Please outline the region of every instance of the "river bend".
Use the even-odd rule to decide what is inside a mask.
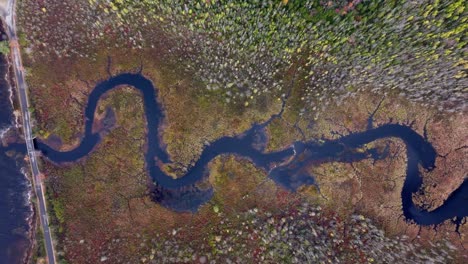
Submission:
[[[420,169],[431,171],[435,166],[436,151],[428,141],[408,126],[400,124],[387,124],[374,128],[370,127],[365,131],[357,132],[332,140],[302,142],[298,141],[288,148],[273,152],[265,152],[264,148],[266,144],[265,128],[272,119],[264,123],[252,125],[250,129],[235,137],[222,137],[205,146],[199,158],[183,177],[175,179],[164,173],[159,164],[171,163],[170,157],[162,146],[158,130],[163,122],[164,114],[163,109],[157,100],[158,94],[152,82],[139,73],[124,73],[112,77],[98,84],[90,94],[85,110],[85,133],[79,145],[72,150],[63,152],[56,150],[39,140],[35,141],[36,147],[51,161],[57,163],[74,162],[88,155],[101,140],[100,134],[92,132],[95,111],[99,100],[105,93],[122,85],[128,85],[140,91],[143,97],[148,133],[145,160],[149,175],[154,183],[152,187],[153,200],[171,209],[178,211],[195,211],[213,196],[213,188],[202,189],[196,184],[207,179],[208,175],[207,164],[219,155],[232,154],[247,158],[256,166],[266,171],[269,177],[284,188],[293,191],[304,185],[316,185],[313,176],[304,172],[304,166],[313,162],[353,162],[369,158],[378,159],[386,157],[385,153],[379,153],[375,148],[362,152],[356,150],[369,142],[385,138],[399,138],[405,143],[407,156],[406,177],[401,193],[404,218],[419,225],[438,225],[449,219],[459,226],[468,214],[468,183],[467,179],[455,190],[441,206],[430,212],[415,205],[411,196],[420,191],[423,182]]]

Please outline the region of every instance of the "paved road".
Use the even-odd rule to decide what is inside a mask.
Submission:
[[[7,10],[5,10],[4,19],[7,25],[7,33],[10,40],[11,52],[11,56],[13,60],[14,71],[16,79],[18,93],[21,106],[21,111],[23,119],[23,131],[27,146],[28,155],[30,159],[31,171],[32,171],[34,188],[38,199],[38,212],[40,216],[40,220],[44,235],[45,246],[48,262],[50,264],[54,264],[56,263],[52,237],[49,225],[44,188],[41,177],[33,143],[33,138],[30,120],[28,93],[27,85],[25,79],[16,31],[16,16],[15,14],[16,0],[9,0],[7,6]]]

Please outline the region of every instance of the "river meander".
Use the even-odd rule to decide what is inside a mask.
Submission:
[[[175,179],[166,174],[161,168],[161,164],[170,163],[171,159],[161,144],[158,130],[163,122],[164,114],[163,109],[157,100],[157,91],[150,80],[140,74],[124,73],[110,78],[98,84],[90,94],[85,111],[85,133],[79,145],[70,151],[60,152],[40,141],[35,142],[36,147],[51,161],[57,163],[74,162],[88,155],[101,140],[100,135],[92,132],[94,116],[99,99],[107,92],[121,85],[128,85],[140,91],[143,98],[148,133],[145,160],[148,172],[154,184],[152,191],[154,200],[164,206],[177,211],[195,211],[213,196],[213,188],[202,189],[196,185],[208,178],[207,164],[217,156],[225,154],[233,154],[247,158],[256,166],[266,171],[271,179],[286,189],[293,191],[304,185],[316,185],[313,175],[307,175],[302,168],[313,161],[330,162],[351,162],[367,159],[376,159],[385,158],[385,153],[379,153],[375,148],[363,152],[356,150],[369,142],[385,138],[401,139],[405,143],[407,158],[406,177],[401,193],[404,218],[420,225],[436,225],[450,219],[459,226],[468,214],[468,183],[467,179],[455,190],[441,206],[430,212],[414,204],[412,196],[420,190],[423,181],[420,170],[430,170],[434,168],[437,154],[431,143],[408,126],[399,124],[386,124],[375,128],[369,127],[366,131],[356,132],[333,140],[298,142],[285,149],[272,152],[265,152],[266,139],[265,128],[274,117],[264,123],[252,125],[250,129],[235,137],[222,137],[205,146],[199,158],[183,177]]]

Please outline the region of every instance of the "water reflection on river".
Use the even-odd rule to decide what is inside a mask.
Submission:
[[[270,178],[283,187],[292,191],[303,185],[315,185],[314,177],[303,172],[302,168],[313,162],[342,162],[346,163],[369,159],[385,158],[385,153],[379,153],[375,148],[361,152],[355,150],[366,144],[382,138],[398,138],[406,144],[408,158],[406,176],[402,192],[403,213],[407,220],[413,221],[420,225],[436,225],[450,219],[459,225],[464,217],[468,216],[468,206],[466,206],[466,197],[468,193],[468,179],[439,207],[430,212],[419,207],[412,201],[412,196],[420,190],[422,183],[421,169],[430,170],[434,168],[437,154],[431,143],[408,126],[399,124],[385,124],[374,128],[370,119],[367,131],[356,132],[333,140],[324,140],[320,144],[314,141],[304,142],[297,142],[289,148],[268,153],[257,145],[265,145],[266,138],[264,128],[279,114],[262,124],[256,124],[240,135],[233,137],[222,137],[206,145],[199,158],[183,177],[175,179],[167,175],[160,167],[160,163],[171,163],[170,157],[162,146],[158,132],[164,118],[163,107],[157,102],[157,91],[150,80],[139,74],[124,73],[110,78],[98,84],[91,93],[85,111],[85,134],[79,146],[69,151],[61,152],[38,140],[34,144],[52,161],[58,163],[76,161],[88,155],[100,141],[100,134],[92,132],[94,116],[99,99],[107,92],[121,85],[129,85],[142,92],[148,132],[148,149],[145,155],[146,166],[154,183],[152,190],[154,200],[171,209],[178,211],[195,211],[213,196],[213,188],[199,189],[197,184],[208,179],[207,164],[221,154],[233,154],[248,158],[258,167],[268,172]]]

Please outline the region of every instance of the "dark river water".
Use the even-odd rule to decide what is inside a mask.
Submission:
[[[468,179],[452,193],[445,203],[435,210],[430,212],[419,207],[413,203],[412,195],[420,190],[422,183],[421,170],[432,170],[435,165],[436,152],[430,143],[408,126],[397,124],[386,124],[375,128],[369,127],[367,131],[353,133],[334,140],[327,140],[303,142],[298,141],[288,148],[273,152],[264,152],[266,141],[265,128],[276,115],[264,123],[252,125],[250,129],[235,137],[222,137],[206,145],[199,158],[183,177],[175,179],[167,175],[161,170],[160,164],[172,162],[166,151],[162,146],[158,129],[162,123],[164,116],[163,110],[157,99],[157,91],[150,80],[139,74],[124,73],[110,78],[98,84],[90,95],[85,111],[85,133],[79,146],[70,151],[64,152],[57,151],[40,141],[35,142],[37,148],[51,161],[57,163],[74,162],[88,155],[100,141],[100,134],[92,132],[95,111],[99,100],[105,93],[121,85],[129,85],[140,91],[143,97],[148,129],[148,146],[145,156],[146,165],[153,182],[152,191],[154,201],[176,211],[195,211],[212,197],[214,189],[207,187],[201,190],[199,183],[208,179],[207,164],[216,157],[223,154],[234,154],[249,159],[258,167],[266,171],[271,179],[291,192],[304,185],[316,185],[313,175],[306,174],[304,166],[316,162],[351,162],[367,159],[381,159],[386,157],[385,151],[370,149],[363,152],[357,151],[358,148],[377,139],[390,138],[400,139],[406,144],[408,160],[404,185],[402,193],[403,214],[407,220],[412,221],[420,225],[436,225],[450,219],[459,226],[468,214],[467,198],[468,192]]]
[[[24,255],[29,247],[30,243],[28,234],[30,229],[28,222],[32,215],[29,193],[30,188],[29,182],[21,172],[22,160],[24,156],[26,146],[23,144],[12,144],[8,146],[2,146],[0,138],[0,263],[21,263]],[[10,95],[8,85],[4,79],[6,67],[4,59],[0,57],[0,137],[12,127],[13,122],[12,107],[9,99]]]

